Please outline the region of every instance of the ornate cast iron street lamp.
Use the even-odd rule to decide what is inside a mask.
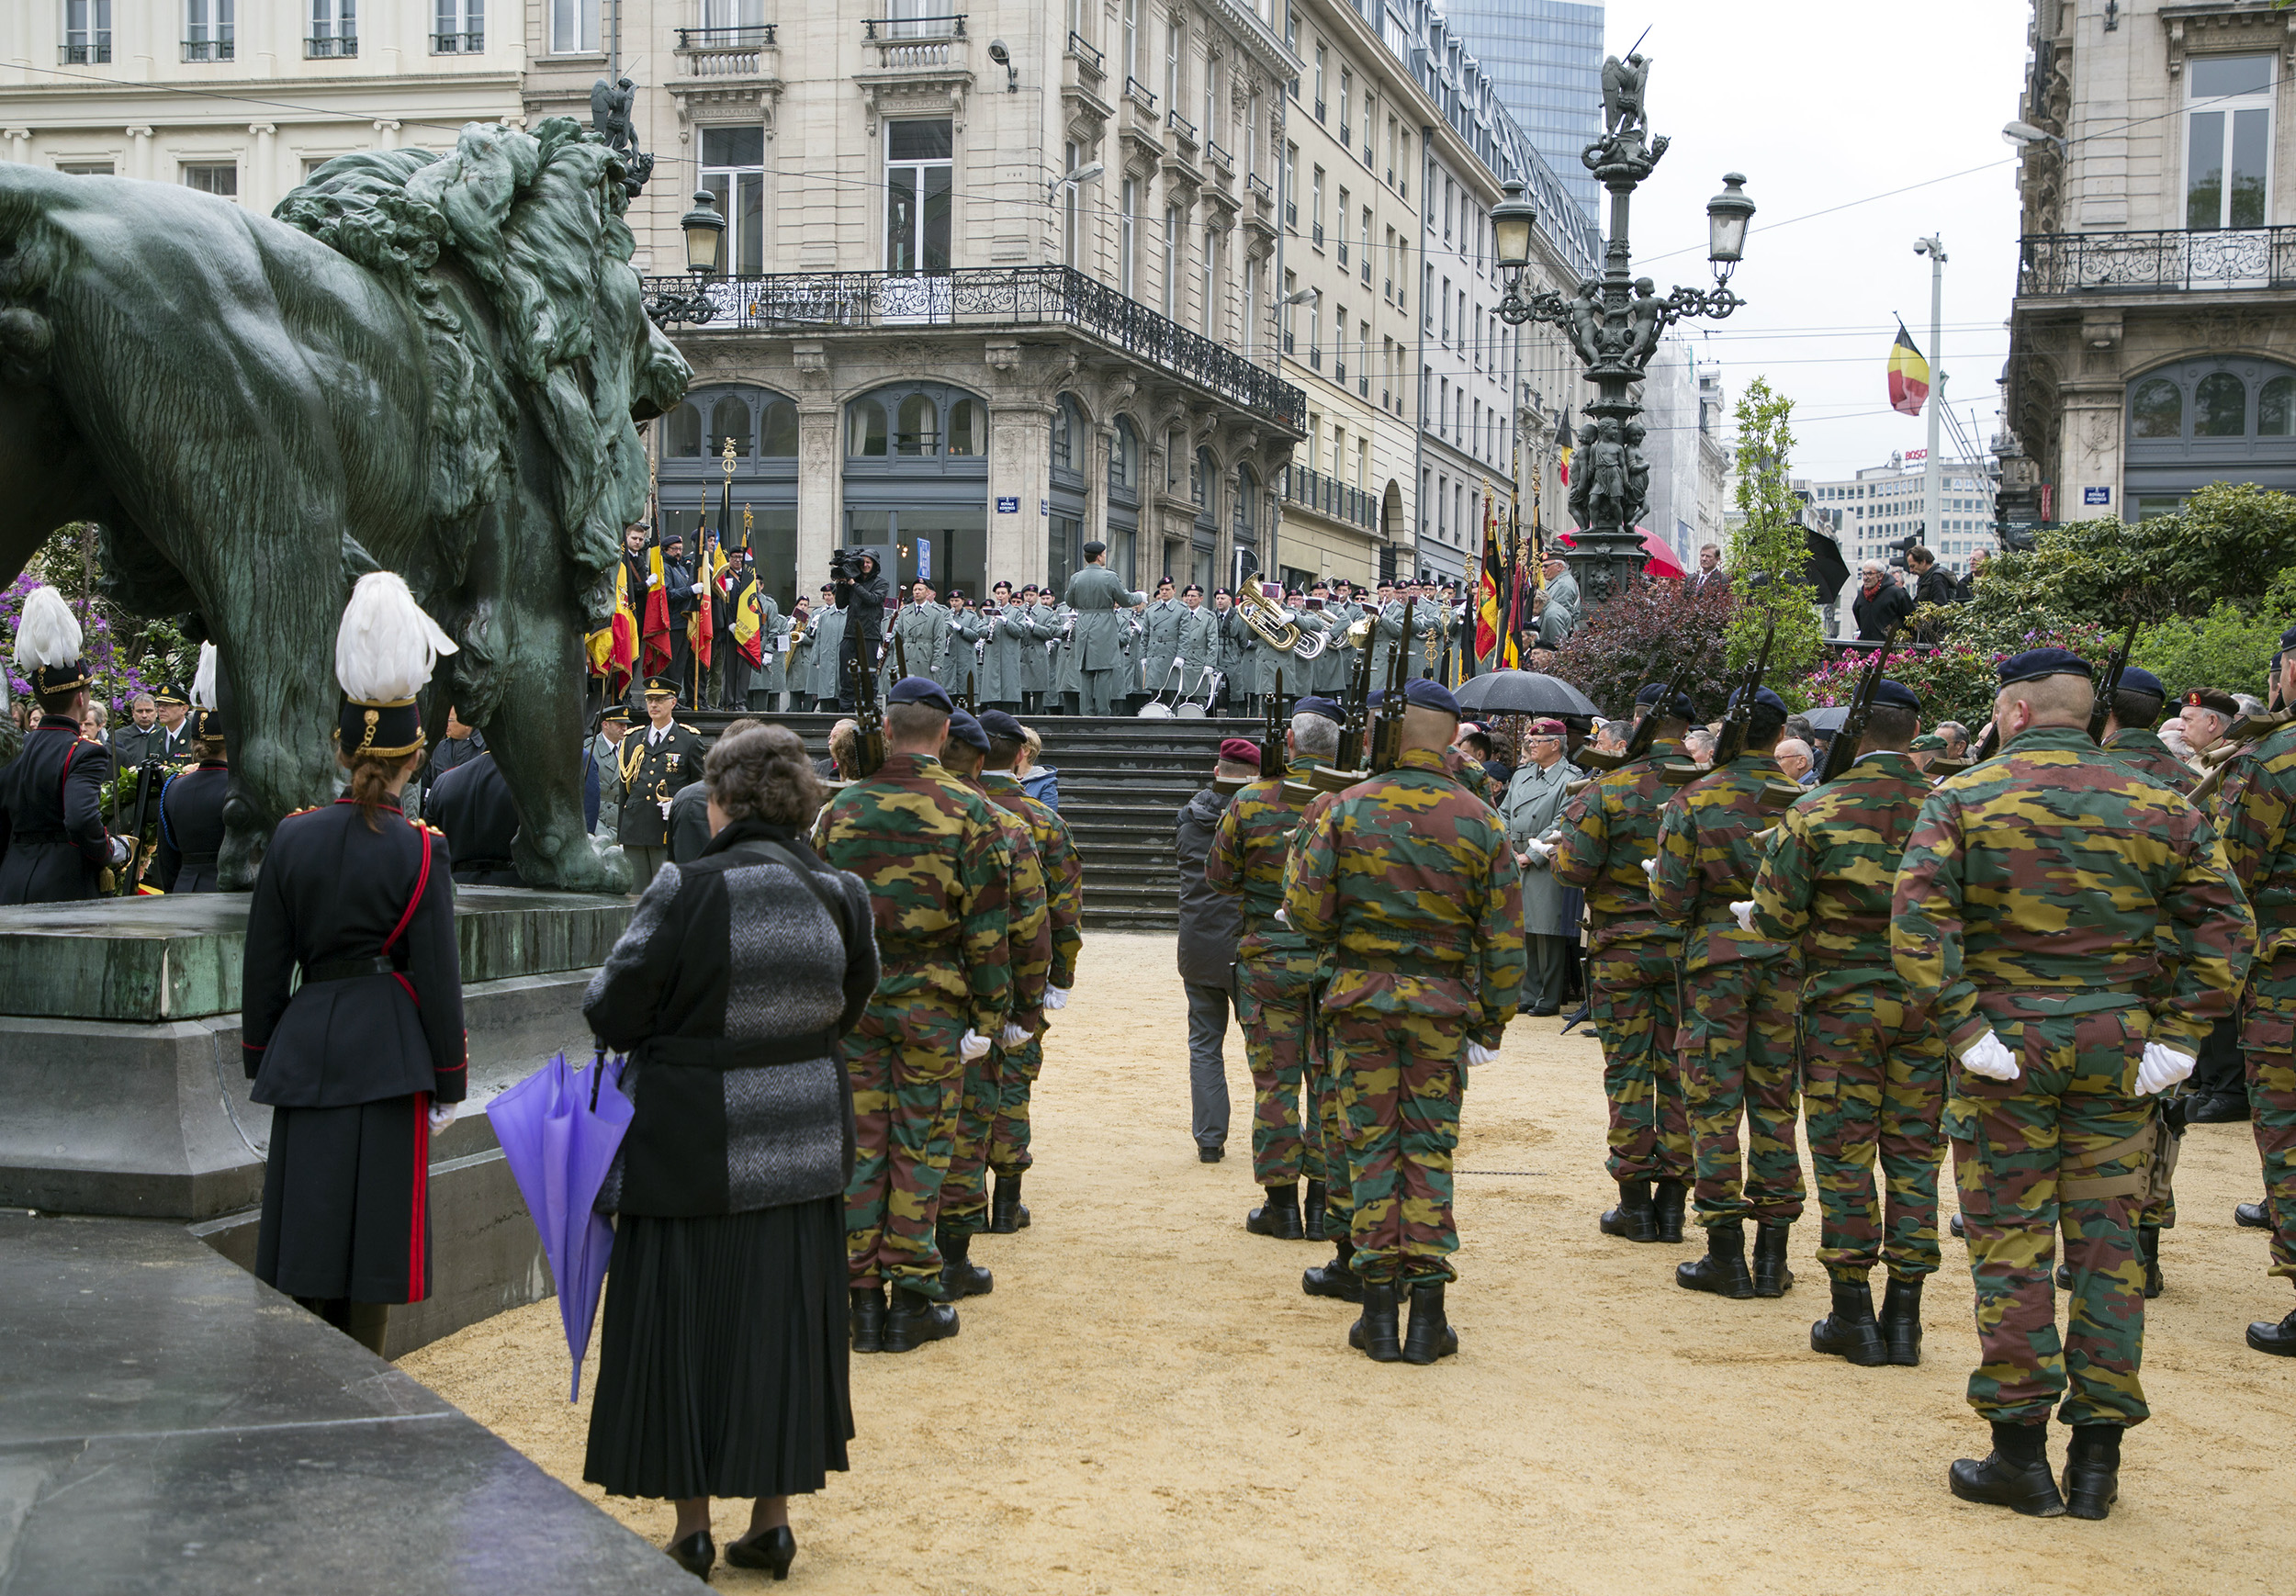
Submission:
[[[659,293],[647,299],[645,311],[658,327],[673,321],[705,323],[713,318],[716,308],[707,294],[709,280],[720,272],[726,220],[716,208],[716,197],[711,190],[697,190],[694,208],[680,220],[686,245],[688,270],[694,281],[688,295]]]
[[[1604,67],[1605,136],[1584,149],[1581,158],[1611,193],[1610,231],[1602,277],[1582,281],[1570,297],[1548,289],[1524,294],[1522,277],[1529,264],[1535,210],[1514,181],[1492,213],[1494,246],[1508,286],[1497,313],[1511,325],[1535,320],[1555,324],[1569,338],[1599,391],[1577,433],[1569,502],[1579,527],[1570,563],[1586,601],[1598,603],[1622,591],[1646,558],[1637,525],[1647,505],[1649,467],[1642,448],[1641,404],[1631,396],[1668,326],[1688,316],[1727,317],[1746,302],[1727,287],[1742,251],[1754,203],[1742,193],[1743,175],[1726,174],[1724,191],[1708,202],[1709,252],[1716,285],[1711,289],[1676,287],[1660,298],[1651,279],[1631,275],[1629,242],[1630,196],[1665,152],[1670,140],[1649,135],[1643,104],[1649,63],[1636,53],[1623,63],[1614,56]]]

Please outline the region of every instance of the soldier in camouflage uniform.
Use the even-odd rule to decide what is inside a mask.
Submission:
[[[1250,1232],[1285,1240],[1323,1239],[1328,1193],[1324,1142],[1315,1110],[1319,1099],[1310,1037],[1316,1023],[1315,992],[1326,974],[1322,954],[1300,932],[1276,918],[1284,906],[1287,863],[1300,822],[1306,770],[1330,762],[1336,753],[1341,711],[1331,701],[1311,695],[1297,700],[1286,743],[1292,776],[1263,776],[1238,790],[1222,814],[1206,862],[1205,880],[1216,892],[1241,898],[1245,933],[1239,945],[1238,1017],[1244,1029],[1255,1097],[1252,1140],[1255,1180],[1266,1200],[1247,1215],[1245,1227]],[[1308,1181],[1306,1210],[1302,1210],[1299,1184]]]
[[[966,1065],[987,1052],[1009,1009],[1008,887],[1012,868],[996,811],[939,762],[953,705],[939,683],[912,675],[894,685],[885,714],[886,760],[876,772],[836,793],[816,821],[812,840],[822,858],[859,876],[870,890],[883,977],[861,1018],[842,1043],[856,1122],[856,1160],[847,1196],[847,1239],[855,1351],[900,1351],[957,1332],[957,1313],[946,1302],[935,1229]]]
[[[990,742],[977,785],[992,804],[1020,819],[1028,830],[1044,874],[1051,947],[1041,1007],[1048,1012],[1063,1008],[1074,985],[1081,940],[1081,860],[1066,824],[1052,808],[1027,793],[1012,769],[1027,745],[1023,726],[1008,714],[992,710],[979,717]],[[1012,1234],[1030,1222],[1029,1209],[1020,1203],[1022,1175],[1031,1166],[1030,1109],[1033,1085],[1041,1070],[1043,1037],[1050,1024],[1041,1017],[1031,1036],[1016,1047],[999,1043],[991,1055],[997,1062],[998,1096],[988,1147],[988,1164],[996,1178],[988,1228],[992,1234]]]
[[[2259,1152],[2266,1190],[2262,1203],[2239,1205],[2237,1222],[2272,1231],[2269,1273],[2296,1282],[2296,724],[2274,730],[2234,757],[2216,807],[2230,869],[2252,903],[2257,924],[2256,957],[2237,1016],[2255,1140]],[[2245,1339],[2255,1351],[2296,1357],[2296,1310],[2279,1321],[2250,1323]],[[2296,702],[2296,626],[2282,635],[2277,671],[2281,703]]]
[[[1919,1364],[1922,1283],[1939,1267],[1938,1193],[1945,1068],[1942,1041],[1921,1016],[1909,1011],[1891,958],[1889,921],[1893,886],[1907,837],[1930,789],[1908,749],[1918,725],[1919,699],[1896,681],[1880,681],[1856,760],[1841,776],[1799,799],[1781,820],[1778,837],[1756,877],[1749,921],[1756,936],[1798,947],[1804,977],[1799,995],[1803,1094],[1821,1211],[1819,1259],[1831,1279],[1832,1311],[1811,1328],[1811,1347],[1863,1366]],[[1888,1285],[1878,1322],[1867,1279],[1874,1265],[1886,1263]],[[1886,1199],[1877,1200],[1874,1173],[1878,1154]]]
[[[961,1099],[935,1236],[944,1259],[942,1277],[949,1298],[988,1294],[994,1287],[990,1271],[969,1261],[970,1240],[988,1226],[987,1154],[1002,1096],[1003,1051],[1032,1043],[1041,1028],[1043,994],[1052,954],[1048,882],[1030,829],[1020,816],[990,801],[990,810],[999,826],[1011,871],[1007,890],[1008,910],[1009,1009],[987,1052],[965,1064]],[[985,800],[989,798],[978,777],[991,740],[980,722],[961,708],[950,717],[948,741],[941,757],[944,769]]]
[[[1731,905],[1750,898],[1764,835],[1777,819],[1767,783],[1791,784],[1773,756],[1786,714],[1783,702],[1765,688],[1755,696],[1740,756],[1680,790],[1661,814],[1658,858],[1652,870],[1652,906],[1662,918],[1684,927],[1683,1017],[1680,1047],[1696,1169],[1695,1207],[1709,1246],[1706,1257],[1677,1267],[1678,1285],[1736,1298],[1781,1296],[1794,1282],[1787,1262],[1790,1228],[1804,1209],[1804,1186],[1795,1141],[1797,1103],[1793,1005],[1799,961],[1786,943],[1742,927]],[[1743,1229],[1748,1218],[1757,1222],[1750,1273]],[[1742,1179],[1738,1125],[1742,1110],[1748,1128]]]
[[[1397,766],[1345,791],[1303,839],[1286,892],[1287,918],[1311,943],[1330,948],[1333,972],[1323,1002],[1347,1124],[1355,1270],[1363,1284],[1363,1311],[1348,1340],[1375,1360],[1427,1364],[1458,1349],[1443,1304],[1458,1240],[1453,1220],[1451,1163],[1466,1065],[1492,1062],[1505,1026],[1516,1011],[1525,962],[1517,869],[1498,816],[1444,772],[1443,755],[1455,733],[1459,710],[1448,690],[1424,679],[1410,683]],[[1407,1339],[1397,1336],[1398,1294],[1408,1288],[1412,1309]]]
[[[2150,1096],[2185,1077],[2214,1017],[2230,1009],[2248,961],[2255,924],[2205,821],[2188,802],[2099,749],[2085,734],[2093,692],[2087,663],[2058,648],[2005,659],[1994,714],[2003,752],[1937,788],[1919,815],[1893,890],[1892,952],[1911,1005],[1930,1016],[1954,1058],[1945,1115],[1971,1259],[1981,1352],[1967,1399],[1993,1423],[1992,1455],[1953,1463],[1948,1480],[1955,1496],[2043,1516],[2105,1517],[2116,1496],[2122,1431],[2149,1416],[2138,1377],[2145,1310],[2133,1231],[2157,1138]],[[2049,1270],[2060,1223],[2075,1274],[2068,1328],[2060,1341]],[[2062,1496],[2046,1458],[2046,1424],[2053,1407],[2074,1431]],[[2156,944],[2166,941],[2178,963],[2173,981],[2163,980]]]
[[[1592,1009],[1604,1052],[1604,1085],[1609,1114],[1607,1172],[1620,1187],[1620,1202],[1599,1221],[1603,1232],[1638,1242],[1680,1242],[1694,1163],[1678,1047],[1678,961],[1683,933],[1654,911],[1645,864],[1656,855],[1660,816],[1673,792],[1660,777],[1664,763],[1687,758],[1681,740],[1693,711],[1687,696],[1663,706],[1664,684],[1652,682],[1637,692],[1638,714],[1661,717],[1646,756],[1596,779],[1564,814],[1561,838],[1550,868],[1557,881],[1585,892],[1589,928],[1587,971]]]

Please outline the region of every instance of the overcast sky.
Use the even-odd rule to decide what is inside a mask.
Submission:
[[[1638,269],[1667,287],[1706,285],[1704,207],[1727,170],[1743,173],[1759,210],[1733,287],[1750,302],[1726,321],[1682,323],[1702,357],[1718,360],[1731,403],[1757,375],[1795,399],[1795,476],[1840,477],[1925,444],[1927,421],[1888,410],[1885,369],[1896,314],[1929,354],[1930,265],[1910,247],[1917,237],[1936,232],[1946,247],[1943,317],[1947,401],[1982,449],[1995,432],[2019,230],[2013,150],[1999,132],[2017,115],[2030,6],[2016,0],[1931,0],[1920,6],[1842,5],[1840,0],[1763,0],[1728,7],[1681,0],[1611,0],[1605,15],[1609,51],[1624,52],[1649,26],[1650,127],[1673,142],[1635,199],[1629,231]]]

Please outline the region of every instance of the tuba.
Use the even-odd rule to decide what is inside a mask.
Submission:
[[[1328,644],[1328,634],[1299,626],[1289,612],[1266,596],[1258,581],[1248,581],[1238,587],[1235,609],[1256,635],[1272,647],[1306,661],[1320,657]]]

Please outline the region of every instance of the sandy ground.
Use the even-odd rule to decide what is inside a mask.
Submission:
[[[1975,1346],[1961,1244],[1930,1289],[1923,1366],[1861,1371],[1807,1350],[1808,1324],[1825,1309],[1814,1208],[1794,1237],[1798,1285],[1782,1299],[1737,1303],[1679,1290],[1670,1276],[1695,1246],[1635,1245],[1600,1236],[1602,1118],[1597,1045],[1547,1020],[1519,1020],[1468,1094],[1459,1158],[1460,1282],[1449,1295],[1463,1352],[1432,1367],[1374,1365],[1344,1345],[1353,1309],[1300,1294],[1298,1275],[1328,1249],[1247,1235],[1249,1087],[1240,1032],[1228,1038],[1234,1124],[1225,1163],[1200,1165],[1189,1137],[1183,1009],[1169,938],[1100,934],[1086,939],[1078,995],[1052,1036],[1038,1102],[1031,1229],[975,1245],[996,1276],[994,1296],[963,1304],[962,1336],[907,1355],[854,1359],[853,1471],[794,1507],[798,1583],[833,1592],[1390,1592],[2286,1591],[2294,1582],[2296,1364],[2249,1353],[2241,1328],[2291,1306],[2288,1285],[2264,1276],[2265,1236],[2232,1226],[2231,1206],[2259,1190],[2247,1126],[2195,1127],[2178,1175],[2184,1219],[2165,1248],[2169,1289],[2151,1309],[2144,1380],[2156,1417],[2128,1440],[2120,1506],[2106,1523],[2032,1520],[1954,1501],[1943,1483],[1952,1458],[1985,1449],[1985,1428],[1962,1399]],[[556,1304],[552,1301],[507,1314],[406,1358],[402,1366],[580,1490],[587,1402],[569,1406]],[[604,1506],[658,1544],[672,1523],[666,1505],[614,1500]],[[746,1524],[746,1507],[719,1508],[720,1544]],[[720,1564],[720,1587],[769,1582]]]

